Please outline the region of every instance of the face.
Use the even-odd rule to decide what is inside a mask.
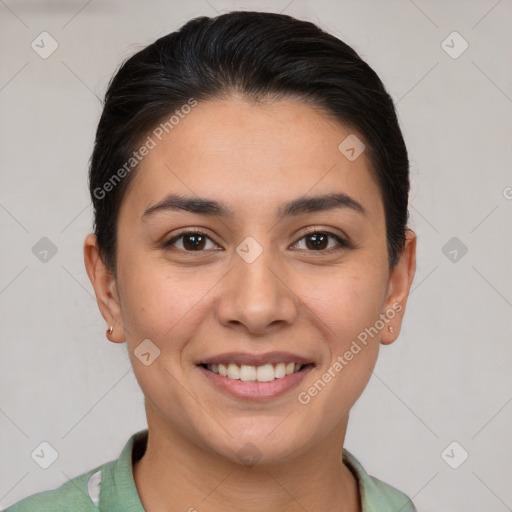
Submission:
[[[367,385],[378,354],[379,342],[388,343],[397,335],[413,270],[410,259],[389,272],[383,202],[365,153],[350,160],[337,148],[352,132],[309,105],[288,100],[255,105],[237,98],[199,103],[143,159],[122,202],[118,220],[117,282],[94,279],[92,257],[86,263],[107,321],[116,325],[112,341],[126,341],[136,377],[145,395],[149,428],[163,428],[201,448],[237,462],[251,442],[264,461],[285,460],[314,447],[333,433],[344,436],[349,410]]]

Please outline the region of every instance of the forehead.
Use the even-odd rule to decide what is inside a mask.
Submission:
[[[337,192],[347,193],[365,205],[371,215],[379,216],[382,212],[380,193],[374,180],[369,161],[364,151],[356,160],[349,160],[339,148],[341,143],[354,135],[352,131],[314,107],[298,101],[286,100],[251,103],[239,98],[232,98],[198,103],[158,138],[150,133],[155,145],[139,164],[121,207],[133,218],[172,191],[205,197],[215,197],[228,204],[236,204],[250,212],[256,208],[304,195]]]

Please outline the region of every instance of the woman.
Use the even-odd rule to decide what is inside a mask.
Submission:
[[[85,238],[84,261],[112,342],[127,344],[134,372],[144,394],[148,428],[130,437],[119,458],[79,476],[55,490],[36,494],[12,506],[9,511],[250,511],[414,511],[414,505],[404,493],[370,475],[343,446],[350,410],[368,383],[381,346],[397,339],[415,269],[416,236],[407,226],[409,182],[407,153],[392,101],[377,75],[349,46],[310,23],[284,15],[253,12],[233,12],[213,18],[199,17],[127,59],[110,83],[90,165],[90,190],[95,213],[94,233]]]

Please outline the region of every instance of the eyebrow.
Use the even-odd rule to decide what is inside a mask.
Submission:
[[[306,196],[285,203],[276,210],[276,217],[280,220],[288,216],[293,216],[308,213],[312,213],[345,208],[350,209],[364,215],[367,215],[367,211],[361,203],[344,193],[334,193],[315,196]],[[216,216],[226,218],[234,218],[235,212],[226,205],[217,201],[211,199],[185,196],[173,194],[170,194],[161,201],[145,210],[142,216],[142,220],[146,219],[157,212],[174,211],[184,211],[207,216]]]

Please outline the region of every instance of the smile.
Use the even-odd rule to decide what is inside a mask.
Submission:
[[[233,380],[239,380],[245,382],[270,382],[276,379],[281,379],[292,374],[300,371],[305,365],[298,363],[291,362],[287,363],[282,362],[275,364],[266,364],[258,366],[232,363],[224,364],[207,364],[202,366],[214,373]]]
[[[262,354],[253,354],[237,352],[232,352],[208,356],[196,363],[196,367],[213,387],[213,389],[239,399],[250,400],[258,400],[275,398],[286,393],[299,386],[308,373],[315,368],[316,364],[309,358],[287,352],[274,352]]]

